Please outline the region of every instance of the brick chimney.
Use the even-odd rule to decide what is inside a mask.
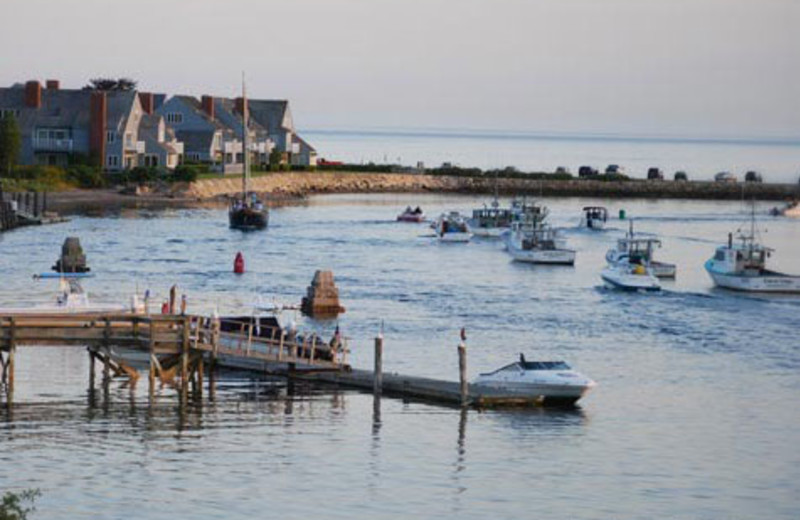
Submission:
[[[38,80],[27,81],[25,85],[25,105],[30,108],[41,108],[42,102],[42,87]]]
[[[107,103],[106,92],[102,91],[92,91],[90,101],[90,151],[93,157],[98,163],[99,166],[103,167],[105,163],[106,139]]]
[[[56,91],[60,89],[60,80],[49,79],[47,80],[46,81],[46,89]]]
[[[239,114],[243,114],[244,112],[244,101],[242,97],[237,97],[235,100],[235,111],[239,113]]]
[[[148,93],[140,92],[138,95],[143,111],[147,114],[152,115],[155,107],[154,100],[154,93]]]
[[[211,119],[215,119],[215,114],[214,99],[212,96],[202,95],[202,108],[208,115]]]

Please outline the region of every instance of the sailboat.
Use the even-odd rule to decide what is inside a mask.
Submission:
[[[250,165],[249,132],[249,110],[244,79],[243,75],[242,88],[243,105],[242,122],[243,146],[243,161],[242,192],[241,197],[233,200],[229,208],[229,228],[246,231],[266,229],[268,223],[270,210],[257,198],[257,194],[249,192]]]

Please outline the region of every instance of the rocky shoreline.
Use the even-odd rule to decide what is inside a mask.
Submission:
[[[314,194],[335,193],[368,193],[419,192],[481,194],[497,192],[505,195],[522,194],[542,196],[577,196],[611,198],[661,198],[738,200],[744,197],[765,200],[781,200],[792,197],[800,197],[800,184],[725,183],[706,181],[695,181],[685,182],[632,180],[628,181],[564,180],[544,180],[513,178],[481,178],[408,174],[328,172],[298,172],[268,175],[250,180],[252,189],[257,192],[282,197],[303,197]],[[234,194],[240,190],[241,179],[214,179],[197,181],[186,187],[182,195],[190,198],[205,199]]]
[[[546,180],[507,178],[501,179],[386,173],[312,172],[292,172],[264,175],[251,179],[251,190],[268,196],[269,201],[291,201],[317,194],[350,193],[432,193],[489,194],[495,191],[503,195],[528,195],[550,197],[643,198],[734,200],[754,198],[760,200],[782,200],[800,197],[800,184],[723,183],[706,181],[692,181],[688,182],[635,180],[614,182],[590,180]],[[212,206],[241,191],[241,177],[206,179],[127,194],[114,190],[75,190],[50,194],[49,209],[66,214],[99,212],[128,209]]]

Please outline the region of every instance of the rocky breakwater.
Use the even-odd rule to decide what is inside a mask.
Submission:
[[[735,200],[743,197],[767,200],[781,200],[791,197],[800,197],[800,186],[792,184],[724,183],[704,181],[685,182],[632,180],[624,181],[605,181],[581,179],[563,180],[512,178],[491,178],[423,175],[414,174],[326,172],[293,172],[264,175],[251,179],[250,186],[253,191],[281,197],[302,197],[315,194],[334,193],[438,192],[445,193],[492,193],[495,189],[504,194],[525,194],[549,196],[579,196],[609,198],[670,198]],[[188,185],[181,191],[180,196],[197,199],[206,199],[237,194],[241,189],[241,177],[199,180]]]

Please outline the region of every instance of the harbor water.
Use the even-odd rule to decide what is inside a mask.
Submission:
[[[345,312],[337,321],[318,322],[289,314],[282,316],[330,338],[337,323],[350,341],[352,365],[368,369],[372,363],[372,338],[384,327],[384,371],[457,380],[459,329],[466,327],[469,377],[514,361],[522,351],[529,359],[564,360],[600,384],[572,410],[469,411],[383,397],[377,409],[370,393],[265,380],[244,374],[224,374],[215,400],[180,409],[174,388],[160,387],[155,405],[148,405],[146,378],[136,386],[114,379],[108,395],[88,392],[88,358],[83,348],[19,348],[14,407],[0,409],[0,490],[41,489],[34,518],[312,518],[643,518],[794,519],[800,514],[800,417],[793,404],[800,393],[800,296],[743,295],[714,288],[702,265],[737,228],[749,228],[749,206],[737,202],[546,199],[552,225],[561,227],[578,256],[574,268],[515,264],[497,241],[476,239],[468,244],[438,244],[425,224],[397,223],[394,217],[408,205],[420,205],[431,218],[448,209],[468,211],[489,201],[482,197],[423,195],[331,195],[272,209],[268,231],[247,234],[228,229],[226,209],[137,210],[74,218],[66,224],[17,230],[0,236],[0,307],[52,302],[56,281],[32,281],[32,274],[49,271],[66,236],[79,236],[95,277],[83,283],[94,301],[127,301],[132,293],[150,290],[157,309],[173,284],[188,298],[189,312],[250,313],[254,302],[299,302],[316,269],[333,269]],[[664,243],[655,258],[678,264],[677,280],[664,282],[662,294],[625,294],[603,289],[599,276],[606,252],[629,226],[616,218],[622,208],[638,232],[656,234]],[[772,203],[755,203],[763,243],[776,249],[770,261],[774,269],[800,274],[800,221],[765,216]],[[577,228],[581,207],[605,204],[613,218],[602,233]],[[233,275],[233,258],[241,250],[247,273]]]

